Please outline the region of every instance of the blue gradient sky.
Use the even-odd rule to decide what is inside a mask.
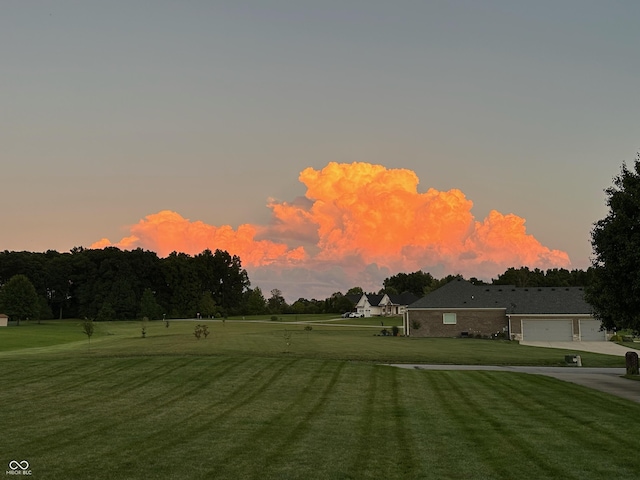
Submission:
[[[624,161],[632,162],[640,145],[640,28],[640,2],[634,1],[289,1],[3,1],[0,5],[0,143],[2,190],[0,250],[66,251],[75,246],[87,246],[104,237],[117,240],[128,234],[126,226],[165,208],[212,225],[268,224],[267,198],[290,201],[306,192],[297,175],[306,167],[321,169],[329,162],[366,162],[413,170],[420,179],[419,190],[459,188],[474,203],[473,214],[481,220],[493,209],[526,218],[527,231],[547,247],[567,251],[575,269],[589,266],[591,224],[606,214],[604,192]]]

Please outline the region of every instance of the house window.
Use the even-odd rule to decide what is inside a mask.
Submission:
[[[457,322],[457,317],[456,313],[443,313],[443,324],[448,324],[455,325]]]

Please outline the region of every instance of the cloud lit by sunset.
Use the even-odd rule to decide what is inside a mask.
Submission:
[[[239,256],[246,269],[270,267],[279,272],[295,269],[327,270],[337,266],[349,274],[359,286],[357,272],[372,264],[391,274],[421,270],[445,275],[450,273],[489,279],[511,267],[529,266],[543,269],[570,266],[568,254],[544,246],[525,230],[525,218],[493,211],[483,220],[475,219],[471,211],[473,204],[460,190],[439,191],[432,188],[423,193],[418,192],[418,177],[413,171],[363,163],[341,164],[332,162],[319,171],[309,167],[300,173],[299,179],[307,188],[305,198],[290,202],[271,200],[268,205],[272,212],[272,220],[269,225],[214,226],[198,221],[191,221],[172,211],[163,211],[148,215],[130,228],[131,235],[113,244],[105,238],[91,246],[97,248],[113,245],[125,249],[141,247],[165,256],[174,251],[196,254],[206,249],[222,249]]]

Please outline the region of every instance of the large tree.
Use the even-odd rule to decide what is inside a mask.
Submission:
[[[640,154],[635,161],[632,169],[623,164],[620,174],[614,178],[613,185],[605,190],[607,197],[606,203],[609,208],[609,213],[605,218],[596,222],[591,233],[591,239],[594,255],[592,260],[594,277],[592,284],[587,288],[586,298],[593,308],[594,314],[606,328],[629,329],[640,332]]]
[[[410,292],[419,297],[422,297],[426,292],[430,290],[435,280],[430,273],[419,270],[408,274],[402,273],[386,278],[383,283],[384,289],[388,292],[391,288],[398,294],[406,292]]]
[[[19,274],[12,276],[9,280],[0,290],[0,308],[12,320],[16,320],[19,325],[20,320],[38,317],[40,306],[39,298],[33,285],[26,275]]]

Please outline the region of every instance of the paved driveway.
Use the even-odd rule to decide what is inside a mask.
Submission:
[[[635,351],[640,354],[640,351],[627,348],[614,342],[607,341],[579,342],[533,342],[521,341],[520,345],[539,347],[562,349],[579,352],[583,351],[604,354],[620,356],[624,357],[627,351]]]
[[[483,370],[517,372],[550,376],[562,380],[578,384],[640,403],[640,381],[626,379],[622,377],[626,372],[626,368],[598,368],[576,367],[550,367],[520,366],[442,365],[398,364],[392,366],[403,368],[423,370]]]

